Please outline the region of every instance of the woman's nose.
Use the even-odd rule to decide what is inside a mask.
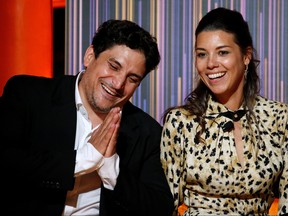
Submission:
[[[212,69],[219,66],[219,63],[216,56],[212,55],[210,55],[208,59],[207,67],[210,69]]]

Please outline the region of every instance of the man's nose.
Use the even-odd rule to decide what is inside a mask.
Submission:
[[[126,76],[118,74],[119,75],[116,75],[113,79],[112,84],[113,82],[113,87],[116,89],[120,89],[124,88],[126,81]]]

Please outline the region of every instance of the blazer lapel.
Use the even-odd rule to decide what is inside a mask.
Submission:
[[[60,149],[65,149],[67,152],[67,149],[74,150],[75,137],[76,131],[76,117],[75,92],[75,88],[76,76],[68,76],[61,79],[57,84],[57,88],[55,88],[55,92],[52,99],[52,106],[50,120],[53,125],[51,133],[56,137],[61,145]],[[73,148],[70,147],[73,142]]]
[[[137,111],[134,107],[129,101],[124,107],[122,113],[122,118],[121,122],[119,135],[117,143],[117,152],[120,158],[120,163],[126,164],[129,163],[132,153],[133,153],[137,143],[139,142],[139,137],[140,139],[139,132],[138,127],[139,127],[137,119]]]

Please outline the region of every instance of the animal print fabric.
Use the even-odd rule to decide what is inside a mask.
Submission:
[[[242,140],[244,144],[244,167],[239,163],[235,146],[233,130],[228,132],[223,132],[223,125],[231,120],[224,116],[219,116],[219,113],[229,111],[226,107],[210,98],[205,115],[206,129],[202,136],[206,143],[196,142],[195,137],[196,131],[200,130],[195,116],[189,114],[183,109],[174,109],[166,116],[162,134],[161,147],[161,161],[171,190],[174,195],[175,209],[175,215],[177,215],[177,208],[184,202],[189,208],[184,212],[185,216],[194,215],[267,215],[274,198],[272,186],[281,175],[279,187],[280,192],[278,216],[288,212],[288,114],[288,105],[258,96],[253,110],[256,117],[251,120],[252,125],[248,126],[247,113],[240,119],[242,131]]]

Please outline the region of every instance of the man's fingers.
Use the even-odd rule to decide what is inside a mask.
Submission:
[[[113,125],[110,126],[114,128],[114,130],[111,137],[110,141],[104,156],[107,157],[111,157],[114,153],[115,155],[116,149],[116,145],[119,132],[120,126],[120,118],[119,121],[117,124]]]
[[[110,125],[114,123],[114,125],[118,121],[120,117],[119,118],[120,109],[119,107],[115,107],[111,109],[110,112],[109,112],[104,120],[98,130],[106,131],[109,127]]]
[[[97,129],[93,132],[89,141],[102,155],[105,155],[108,147],[112,141],[113,144],[116,145],[118,131],[120,126],[120,120],[121,116],[119,107],[115,107],[110,111],[103,122],[98,129]],[[115,154],[115,151],[113,150],[114,146],[111,150],[109,147],[109,155],[114,151]]]

